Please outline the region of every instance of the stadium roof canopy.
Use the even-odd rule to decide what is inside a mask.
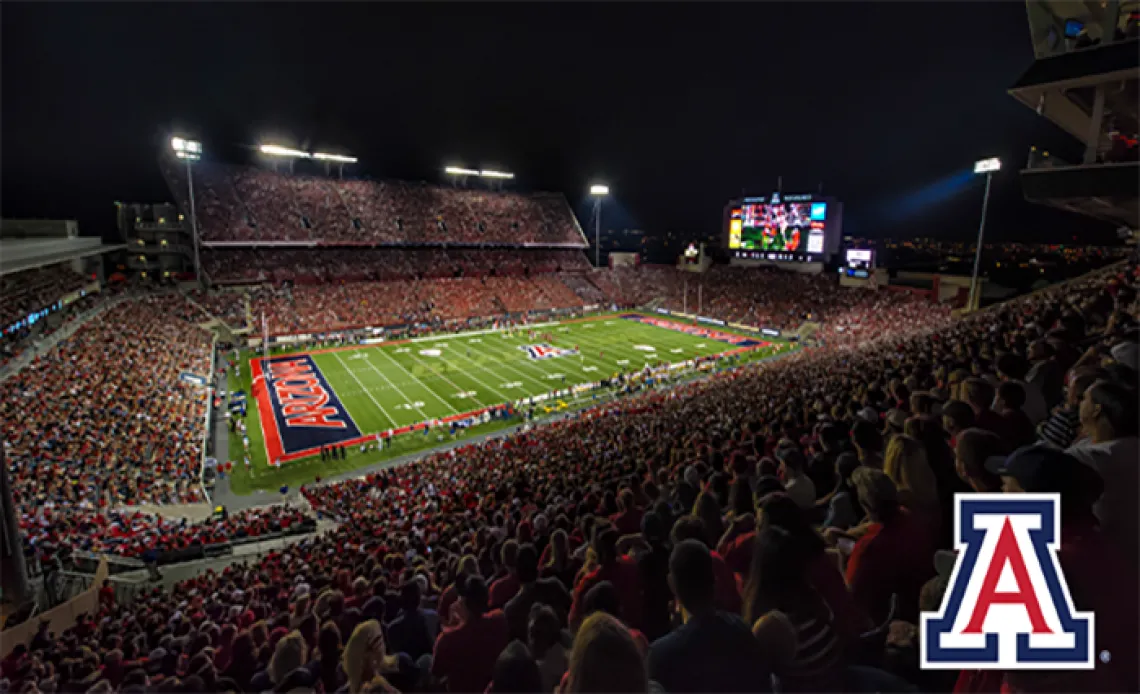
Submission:
[[[0,275],[4,275],[126,248],[126,244],[103,244],[99,237],[78,237],[64,238],[0,238]]]

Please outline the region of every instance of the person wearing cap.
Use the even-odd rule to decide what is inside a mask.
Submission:
[[[888,616],[892,593],[898,596],[898,613],[895,618],[918,623],[918,598],[923,585],[933,572],[931,562],[934,550],[932,537],[928,526],[915,518],[900,502],[896,485],[883,471],[860,466],[851,475],[860,503],[868,517],[869,524],[852,549],[846,568],[846,581],[856,602],[876,623],[880,623]]]
[[[1080,422],[1086,437],[1069,448],[1067,452],[1078,460],[1096,470],[1104,481],[1104,494],[1097,503],[1094,509],[1104,531],[1128,557],[1133,566],[1140,566],[1140,529],[1136,510],[1137,490],[1140,485],[1140,440],[1137,436],[1138,430],[1137,391],[1124,385],[1102,380],[1096,382],[1085,391],[1079,407]]]
[[[458,626],[445,628],[436,640],[430,672],[435,678],[445,680],[448,692],[482,692],[491,680],[496,659],[509,641],[509,629],[506,618],[500,609],[488,612],[489,596],[484,578],[476,574],[467,576],[459,587],[459,607],[462,619]]]
[[[1020,448],[1005,459],[991,457],[985,465],[989,472],[1001,477],[1004,493],[1060,494],[1060,547],[1057,555],[1075,609],[1095,613],[1095,641],[1098,652],[1129,655],[1098,660],[1095,673],[1067,673],[1059,679],[1046,678],[1049,688],[1074,691],[1140,691],[1140,679],[1134,654],[1140,650],[1136,617],[1140,607],[1136,587],[1139,578],[1136,570],[1097,526],[1094,503],[1101,495],[1105,484],[1096,471],[1067,453],[1041,444]],[[1006,682],[1016,689],[1038,689],[1037,675],[1006,673]]]

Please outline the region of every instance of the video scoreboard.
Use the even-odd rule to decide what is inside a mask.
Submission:
[[[782,262],[824,262],[838,252],[842,219],[842,204],[833,198],[807,194],[783,194],[776,192],[769,196],[744,198],[732,201],[725,208],[727,247],[731,258]]]

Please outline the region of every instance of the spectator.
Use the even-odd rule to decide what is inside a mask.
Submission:
[[[422,656],[431,654],[439,629],[439,617],[433,610],[426,610],[421,607],[422,595],[421,582],[413,579],[405,582],[400,591],[400,615],[387,625],[388,645],[393,653],[404,653],[417,662]]]
[[[542,692],[553,691],[558,686],[567,670],[569,662],[567,649],[563,647],[561,640],[562,635],[559,616],[549,607],[540,603],[532,606],[528,630],[528,640],[531,652],[536,659],[542,679]]]
[[[645,694],[649,687],[644,657],[626,627],[615,617],[600,611],[585,619],[575,637],[568,670],[560,689],[563,694],[586,693]]]
[[[1033,423],[1023,409],[1025,398],[1025,392],[1021,385],[1014,381],[1004,381],[997,387],[994,403],[994,409],[1004,421],[1003,429],[1009,433],[1009,444],[1014,447],[1032,444],[1036,439]]]
[[[670,692],[749,692],[769,689],[768,674],[756,667],[765,658],[748,626],[736,615],[719,612],[715,609],[715,579],[712,560],[708,548],[697,540],[685,540],[674,546],[669,563],[669,583],[682,609],[683,626],[654,643],[650,649],[648,661],[649,676]]]
[[[460,594],[461,621],[458,626],[446,628],[437,638],[431,668],[432,675],[446,682],[447,690],[453,692],[465,692],[482,691],[491,680],[496,659],[509,640],[509,629],[503,613],[498,610],[488,612],[488,592],[486,584],[479,575],[467,576]]]
[[[900,504],[897,489],[893,481],[882,471],[860,467],[852,476],[860,502],[871,523],[864,535],[856,542],[847,565],[846,575],[847,583],[856,601],[875,623],[880,623],[888,616],[892,593],[898,596],[899,613],[896,618],[917,623],[917,609],[919,593],[923,585],[933,572],[931,561],[933,550],[928,528],[911,517],[910,512]]]
[[[641,584],[637,565],[631,558],[617,555],[616,546],[618,536],[616,530],[609,526],[600,526],[594,529],[594,538],[590,546],[595,558],[595,565],[588,570],[584,569],[584,573],[575,586],[570,614],[570,624],[572,629],[580,625],[583,617],[582,602],[587,592],[594,586],[604,581],[612,582],[618,593],[622,620],[632,628],[641,629]]]
[[[1048,419],[1038,425],[1037,432],[1040,439],[1056,447],[1063,449],[1067,448],[1077,440],[1080,427],[1080,404],[1085,391],[1098,379],[1099,372],[1095,368],[1072,372],[1067,386],[1064,402],[1056,407]]]
[[[543,684],[542,675],[529,650],[523,642],[515,640],[509,643],[496,660],[491,683],[487,691],[491,692],[529,694],[542,691]]]
[[[518,542],[512,539],[503,543],[501,550],[501,563],[507,574],[491,583],[490,592],[491,607],[496,609],[501,608],[513,596],[518,592],[519,584],[516,568],[517,555],[519,546]]]
[[[956,449],[956,467],[958,475],[976,492],[999,492],[1001,488],[1001,479],[986,469],[987,462],[992,458],[1004,458],[1005,445],[997,435],[983,429],[971,428],[960,433],[958,445]]]
[[[566,624],[571,604],[571,596],[565,587],[555,578],[539,578],[537,567],[538,557],[534,545],[524,543],[518,550],[516,562],[517,575],[520,586],[518,593],[505,604],[503,611],[509,625],[511,638],[526,641],[528,629],[528,622],[532,613],[532,607],[537,604],[547,605],[553,609],[558,616],[560,625]]]
[[[791,447],[777,449],[777,456],[780,462],[780,475],[785,487],[786,493],[801,509],[809,509],[814,506],[816,499],[816,490],[811,479],[806,473],[806,465],[803,455],[797,448]]]
[[[1104,381],[1097,381],[1085,391],[1079,407],[1081,427],[1086,436],[1068,449],[1069,454],[1096,470],[1104,481],[1104,494],[1095,505],[1094,510],[1106,533],[1129,559],[1131,566],[1137,566],[1140,541],[1136,519],[1134,491],[1140,483],[1137,462],[1140,458],[1137,433],[1138,419],[1136,390],[1123,385]]]
[[[398,672],[400,667],[397,657],[386,654],[384,638],[380,625],[376,620],[368,620],[356,626],[343,651],[343,668],[347,681],[347,692],[357,692],[364,691],[365,686],[388,686],[385,677]]]

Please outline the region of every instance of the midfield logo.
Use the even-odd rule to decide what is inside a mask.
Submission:
[[[1055,494],[957,494],[955,542],[958,555],[940,611],[921,614],[920,661],[922,669],[1031,670],[1081,670],[1094,668],[1094,614],[1076,611],[1056,554],[1060,544],[1060,496]]]
[[[531,359],[544,359],[560,357],[570,355],[574,353],[573,351],[551,346],[545,343],[526,345],[518,347],[526,352]]]

